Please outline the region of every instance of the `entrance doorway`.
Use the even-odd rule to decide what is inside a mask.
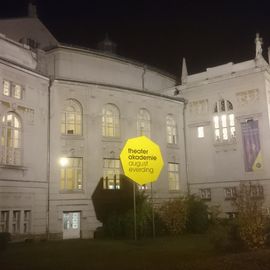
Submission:
[[[64,212],[63,215],[63,239],[69,239],[80,238],[80,212]]]

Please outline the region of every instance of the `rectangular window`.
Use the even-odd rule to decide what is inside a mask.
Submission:
[[[261,185],[251,185],[250,187],[251,197],[254,198],[263,198],[264,196],[263,186]]]
[[[30,233],[30,225],[31,215],[31,211],[29,210],[25,210],[24,212],[23,227],[24,227],[23,230],[24,233]]]
[[[11,96],[11,82],[10,82],[6,80],[4,80],[3,83],[3,95],[7,96]]]
[[[8,232],[9,218],[9,211],[1,211],[0,214],[0,232]]]
[[[177,163],[168,163],[168,175],[169,187],[169,191],[175,191],[179,190],[179,164]]]
[[[223,136],[223,140],[228,140],[228,129],[227,128],[223,128],[222,130]]]
[[[112,159],[104,158],[103,163],[103,188],[106,189],[120,189],[120,160],[118,159]]]
[[[227,200],[231,200],[236,198],[236,187],[226,187],[228,188],[224,188],[224,193],[226,201]]]
[[[219,127],[219,117],[218,116],[214,116],[214,125],[215,129],[218,129]]]
[[[221,130],[217,129],[215,131],[215,140],[218,141],[220,140],[220,131]]]
[[[201,127],[197,127],[197,137],[200,138],[204,138],[204,127],[200,126]]]
[[[227,127],[227,116],[226,115],[222,115],[221,118],[222,127],[224,128]]]
[[[211,189],[209,188],[203,188],[205,189],[200,189],[200,196],[202,200],[211,200]]]
[[[141,190],[149,190],[150,188],[150,184],[144,184],[142,185],[138,185],[138,189]]]
[[[62,158],[65,159],[65,162],[61,163],[61,190],[72,191],[81,191],[82,189],[82,179],[83,163],[83,159],[81,158]]]
[[[20,215],[21,211],[13,211],[12,226],[12,233],[20,233]]]
[[[14,98],[18,99],[22,99],[22,97],[23,87],[21,85],[14,83],[10,81],[4,80],[3,83],[3,95],[8,96],[12,96]]]
[[[234,114],[230,114],[229,117],[229,125],[231,126],[235,126]]]
[[[14,84],[13,97],[17,99],[22,99],[22,86],[17,84]]]

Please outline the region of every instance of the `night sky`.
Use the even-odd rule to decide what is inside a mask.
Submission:
[[[267,49],[270,45],[270,4],[266,5],[268,1],[233,1],[229,0],[225,1],[197,1],[193,0],[187,1],[181,0],[153,1],[113,0],[109,1],[101,0],[82,0],[70,1],[48,0],[36,0],[38,15],[41,20],[60,42],[96,49],[98,42],[104,39],[106,32],[117,45],[117,54],[158,68],[176,75],[180,76],[182,57],[186,58],[189,74],[203,71],[207,68],[230,62],[236,63],[254,58],[255,52],[255,46],[254,41],[256,32],[260,33],[264,41],[263,47],[265,59],[267,55]],[[1,3],[0,18],[27,16],[27,0],[10,0],[6,3]]]

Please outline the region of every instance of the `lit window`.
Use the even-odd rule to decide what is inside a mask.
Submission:
[[[17,84],[14,84],[13,97],[17,99],[22,99],[22,86]]]
[[[175,191],[179,190],[179,164],[177,163],[168,163],[168,175],[169,187],[169,191]]]
[[[21,165],[21,158],[22,150],[21,146],[22,130],[21,122],[19,118],[16,114],[12,112],[9,112],[3,116],[2,119],[0,128],[1,132],[0,158],[0,164],[15,165]]]
[[[145,109],[140,109],[138,114],[137,117],[137,132],[138,136],[146,136],[150,138],[150,116],[149,112]]]
[[[1,211],[0,214],[0,232],[8,232],[9,220],[9,211]]]
[[[115,105],[111,104],[107,104],[103,107],[102,116],[102,135],[105,137],[119,137],[120,135],[120,115],[119,110]]]
[[[145,190],[149,190],[150,189],[149,185],[150,186],[149,184],[145,184],[141,185],[138,185],[138,189],[144,191]]]
[[[174,118],[170,115],[168,115],[166,119],[167,138],[167,143],[172,144],[177,144],[177,128]]]
[[[233,112],[233,106],[231,102],[223,99],[218,102],[216,102],[214,112],[215,114],[213,118],[214,130],[215,139],[217,142],[228,141],[233,140],[235,137],[235,118]]]
[[[69,100],[66,100],[64,105],[64,109],[62,113],[61,128],[61,133],[65,135],[82,135],[82,108],[79,102],[75,100],[71,99],[67,99]]]
[[[105,158],[103,161],[103,188],[106,189],[120,189],[120,160],[118,159],[109,159]]]
[[[75,157],[77,158],[74,157],[70,158],[65,158],[65,162],[60,162],[61,168],[61,181],[60,179],[61,185],[61,190],[68,191],[81,191],[82,189],[82,181],[83,159],[81,158]]]
[[[7,96],[11,96],[11,82],[4,80],[3,83],[3,95]]]
[[[200,196],[202,200],[211,200],[211,189],[209,188],[203,188],[205,189],[200,189]]]
[[[204,138],[204,127],[201,126],[197,128],[197,134],[198,138]]]
[[[227,200],[231,200],[236,198],[236,187],[226,187],[228,188],[224,188],[224,193],[226,201]]]
[[[7,96],[11,96],[17,99],[22,99],[22,97],[23,87],[21,85],[5,80],[3,82],[3,95]]]

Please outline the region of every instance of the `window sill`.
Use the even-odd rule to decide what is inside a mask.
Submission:
[[[167,147],[170,148],[178,149],[179,148],[178,144],[175,144],[167,143]]]
[[[83,140],[84,139],[83,135],[70,135],[72,134],[69,135],[61,134],[61,138],[64,139],[80,140]]]
[[[21,165],[16,165],[4,164],[0,164],[0,168],[8,169],[23,170],[27,170],[27,168]]]
[[[176,193],[174,194],[179,193],[180,193],[180,190],[169,190],[169,193]]]
[[[214,146],[218,147],[219,146],[226,146],[235,145],[237,144],[236,139],[235,137],[234,139],[221,141],[216,141],[214,142]]]
[[[60,190],[59,193],[62,194],[82,194],[85,192],[82,190]]]
[[[107,137],[103,136],[102,139],[102,141],[107,142],[121,142],[122,141],[120,137]]]

